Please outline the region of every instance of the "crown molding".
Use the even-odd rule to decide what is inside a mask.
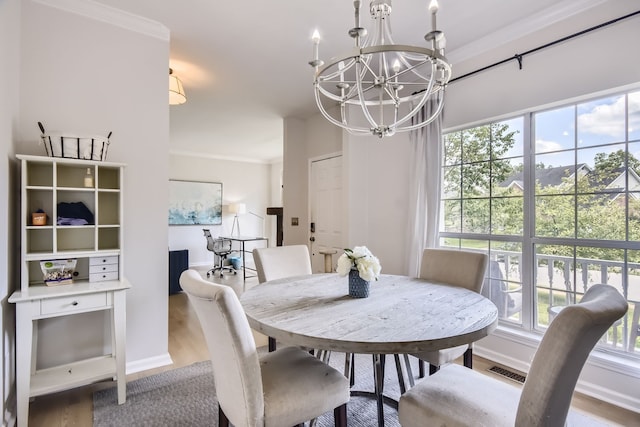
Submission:
[[[116,26],[162,40],[169,41],[170,37],[170,32],[168,28],[159,22],[155,21],[90,0],[32,0],[33,2],[68,12]]]
[[[448,60],[452,63],[459,63],[473,57],[478,56],[494,48],[508,43],[538,31],[551,25],[564,20],[570,17],[584,12],[594,7],[605,3],[610,0],[564,0],[557,3],[552,7],[546,9],[538,13],[504,27],[500,30],[465,45],[446,54]]]

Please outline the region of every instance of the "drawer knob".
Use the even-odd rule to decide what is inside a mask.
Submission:
[[[76,301],[74,301],[70,304],[73,306],[77,306],[78,304],[78,302]]]

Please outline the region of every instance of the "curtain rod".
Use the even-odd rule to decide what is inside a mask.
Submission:
[[[589,28],[540,46],[519,54],[517,53],[513,56],[476,70],[450,80],[449,84],[462,79],[503,64],[513,60],[517,60],[519,65],[519,69],[522,69],[522,61],[524,56],[552,46],[596,30],[613,24],[636,15],[640,14],[640,10],[639,10]]]

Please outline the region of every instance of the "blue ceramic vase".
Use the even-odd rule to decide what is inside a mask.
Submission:
[[[365,298],[369,296],[369,291],[370,283],[360,277],[357,269],[351,269],[349,272],[349,296],[356,298]]]

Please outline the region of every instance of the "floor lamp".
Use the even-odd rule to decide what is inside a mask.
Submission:
[[[261,221],[262,230],[261,233],[260,237],[266,237],[264,236],[265,224],[265,218],[253,212],[249,211],[248,213],[260,219]]]
[[[238,216],[246,213],[246,204],[242,203],[234,203],[229,205],[229,212],[235,214],[231,232],[231,235],[233,238],[236,225],[238,230],[236,236],[240,236],[240,229],[239,220]]]

